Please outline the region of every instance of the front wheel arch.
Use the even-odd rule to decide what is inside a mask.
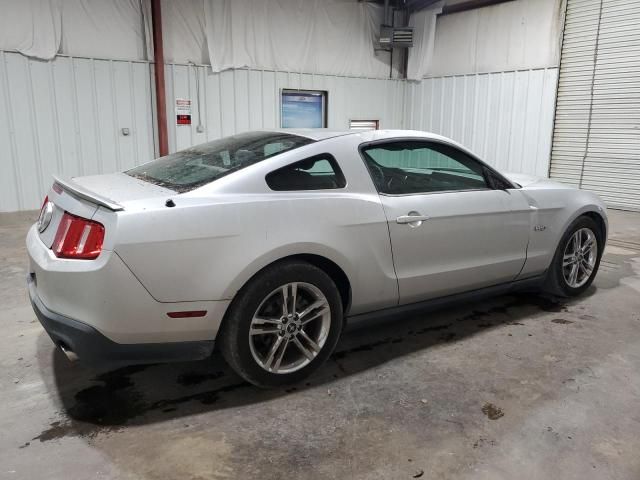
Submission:
[[[606,229],[603,228],[603,224],[599,222],[587,213],[583,213],[574,218],[565,229],[557,242],[556,249],[546,276],[543,289],[549,293],[565,297],[578,295],[585,291],[595,279],[604,250],[604,246],[606,239]],[[585,285],[575,288],[571,288],[563,282],[562,275],[562,259],[567,240],[581,227],[586,227],[592,230],[596,236],[598,246],[597,257],[594,270],[590,278]]]
[[[598,226],[600,231],[599,232],[601,236],[602,240],[601,245],[598,246],[603,252],[607,238],[607,224],[603,216],[599,213],[595,211],[587,211],[580,216],[586,216],[594,220]]]

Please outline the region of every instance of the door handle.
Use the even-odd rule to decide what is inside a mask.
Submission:
[[[396,218],[396,224],[408,224],[413,227],[420,226],[422,222],[427,220],[431,217],[425,215],[421,215],[417,212],[413,211],[406,215],[400,216]]]

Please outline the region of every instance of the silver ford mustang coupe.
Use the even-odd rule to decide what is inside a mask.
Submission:
[[[414,131],[338,132],[314,129],[247,132],[207,143],[154,160],[126,172],[55,181],[43,205],[38,222],[28,232],[27,245],[30,258],[29,291],[35,313],[54,342],[70,359],[123,364],[206,358],[216,343],[231,367],[246,380],[260,386],[277,386],[299,381],[321,365],[334,350],[346,320],[408,311],[476,295],[502,293],[519,287],[536,287],[562,296],[576,296],[588,288],[596,274],[607,236],[606,208],[598,196],[545,179],[499,173],[456,142],[437,135]]]

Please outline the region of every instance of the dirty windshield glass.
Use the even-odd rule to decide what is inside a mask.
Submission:
[[[272,132],[249,132],[220,139],[171,154],[127,171],[126,174],[145,181],[180,192],[189,191],[214,181],[217,179],[273,156],[313,142],[313,140],[303,137],[286,133]]]

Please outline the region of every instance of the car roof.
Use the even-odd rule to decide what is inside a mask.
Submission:
[[[270,129],[265,131],[287,133],[305,137],[316,141],[320,141],[341,136],[352,135],[357,135],[365,142],[384,139],[399,138],[416,137],[455,143],[450,139],[430,132],[411,130],[395,130],[391,129],[383,130],[345,130],[321,128],[283,128],[281,129]]]

